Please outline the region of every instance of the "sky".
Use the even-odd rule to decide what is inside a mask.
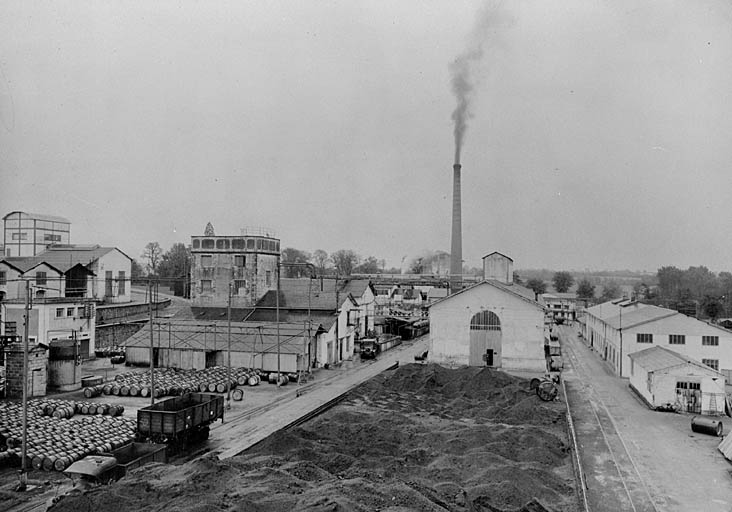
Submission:
[[[0,216],[15,210],[67,217],[71,222],[71,242],[116,246],[138,260],[147,242],[188,244],[211,221],[218,235],[236,235],[249,226],[270,228],[283,245],[307,251],[348,249],[395,265],[434,250],[450,251],[454,112],[458,100],[451,85],[457,62],[463,62],[470,90],[461,154],[463,257],[467,266],[481,266],[481,257],[497,250],[512,257],[516,268],[654,270],[667,265],[732,271],[731,203],[732,121],[732,6],[726,1],[565,0],[558,2],[520,0],[500,2],[426,0],[276,1],[45,1],[5,0],[0,3]]]

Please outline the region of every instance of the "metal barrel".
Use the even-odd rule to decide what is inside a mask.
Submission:
[[[723,436],[723,424],[721,420],[716,418],[697,416],[691,418],[691,428],[694,432],[707,434],[719,437]]]

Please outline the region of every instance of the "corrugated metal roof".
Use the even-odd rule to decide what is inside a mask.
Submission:
[[[227,350],[229,346],[228,339],[228,321],[191,322],[181,321],[157,321],[153,323],[153,346],[159,348],[172,348],[186,350]],[[231,322],[231,350],[241,352],[277,352],[277,324],[269,322]],[[280,352],[288,354],[300,354],[304,352],[303,339],[308,333],[306,326],[302,323],[281,323],[279,325],[279,338]],[[125,347],[149,347],[151,342],[148,324],[126,340]],[[311,332],[313,336],[324,331],[321,325],[313,323]]]
[[[125,253],[114,247],[104,247],[97,245],[86,246],[78,245],[56,245],[48,248],[36,256],[46,261],[55,266],[58,264],[67,265],[80,263],[85,266],[97,260],[101,257],[110,252],[116,250],[128,258],[130,258]]]
[[[20,214],[33,219],[54,222],[71,224],[69,220],[63,217],[43,214],[32,213],[28,212],[15,211],[9,213],[3,217],[3,221],[14,214]]]
[[[685,364],[691,364],[711,374],[718,375],[722,375],[721,373],[709,367],[698,361],[663,347],[657,346],[629,354],[629,358],[648,372],[652,372],[666,369]]]

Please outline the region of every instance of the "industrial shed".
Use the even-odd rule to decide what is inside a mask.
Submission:
[[[312,353],[319,337],[326,332],[319,324],[313,324],[309,330],[306,323],[284,323],[260,322],[232,322],[230,353],[232,367],[243,367],[260,369],[264,371],[280,371],[290,373],[307,370],[312,364]],[[157,320],[153,322],[152,335],[153,357],[155,366],[190,369],[200,369],[216,366],[228,366],[229,346],[228,321],[210,321],[206,322],[177,320],[163,321]],[[150,365],[151,330],[148,325],[129,338],[126,343],[126,363],[136,365]]]
[[[430,306],[430,347],[428,355],[429,362],[476,366],[488,366],[512,370],[543,372],[547,370],[544,349],[544,307],[534,299],[534,292],[518,285],[491,280],[481,282],[438,301]]]
[[[725,379],[723,374],[699,362],[678,353],[659,346],[656,346],[630,354],[630,387],[638,393],[651,408],[664,408],[670,405],[676,407],[683,412],[710,415],[720,415],[725,413]]]

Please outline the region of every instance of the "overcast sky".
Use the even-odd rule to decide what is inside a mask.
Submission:
[[[343,247],[396,264],[430,250],[450,250],[454,96],[449,63],[479,47],[483,57],[469,61],[473,106],[462,150],[463,256],[467,264],[479,266],[481,257],[497,249],[513,258],[517,268],[654,270],[663,265],[706,265],[715,271],[732,270],[732,142],[732,8],[727,1],[512,1],[497,5],[476,1],[374,0],[324,1],[55,1],[4,0],[0,7],[0,215],[17,210],[63,216],[71,220],[71,242],[114,245],[137,258],[148,241],[158,241],[164,249],[202,233],[210,220],[219,235],[238,234],[243,226],[264,226],[275,230],[285,247],[332,252]]]

